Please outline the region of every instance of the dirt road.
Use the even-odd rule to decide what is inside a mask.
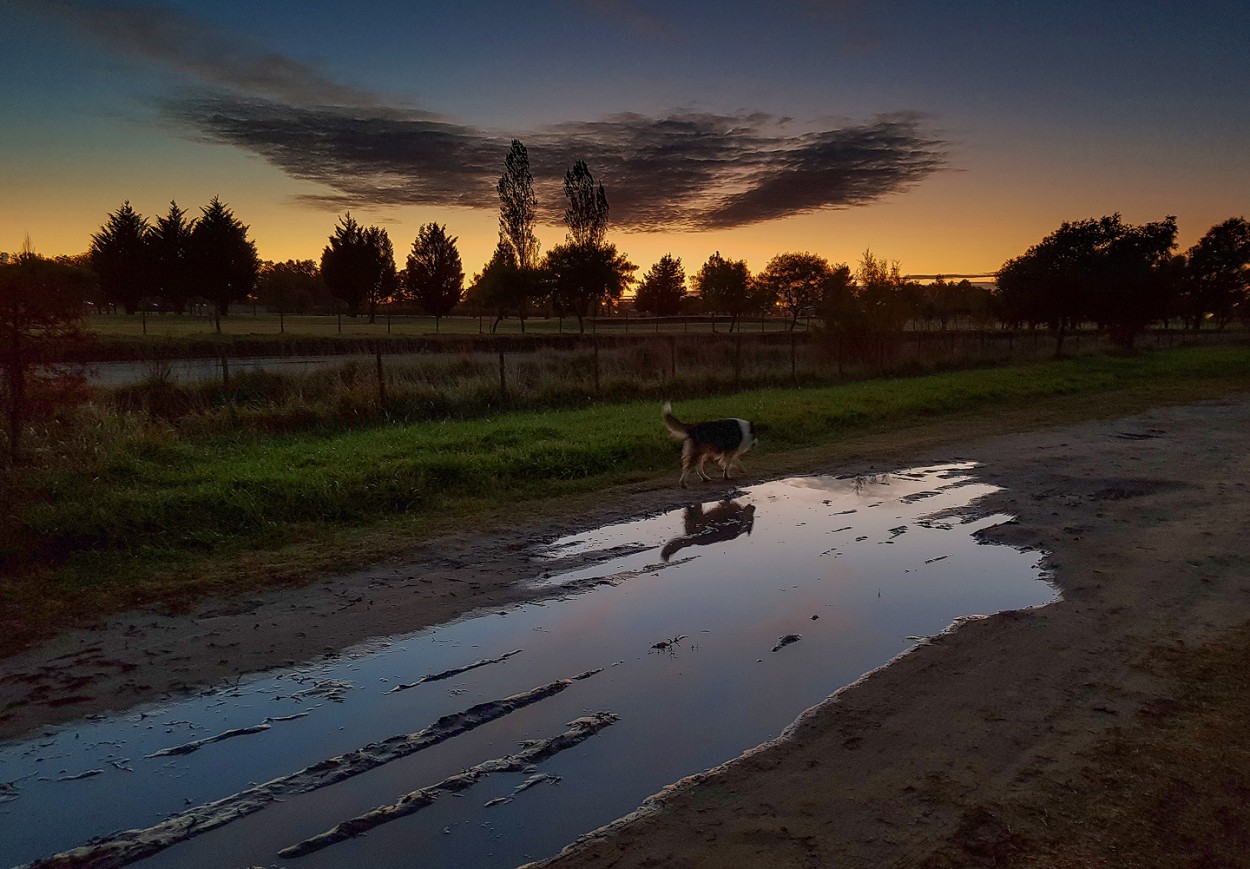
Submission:
[[[1005,815],[1003,806],[1071,799],[1090,786],[1088,768],[1096,746],[1112,732],[1173,703],[1179,686],[1151,662],[1159,651],[1203,647],[1241,629],[1250,618],[1250,401],[1239,399],[1148,412],[1136,417],[998,438],[969,446],[966,457],[983,463],[982,476],[1005,488],[986,505],[1019,518],[990,532],[994,540],[1044,550],[1064,600],[1040,610],[1009,612],[966,624],[852,685],[804,715],[783,737],[717,769],[673,785],[632,816],[587,837],[550,864],[559,867],[1006,865],[1005,854],[1027,864],[1029,825],[1041,830],[1047,818]]]

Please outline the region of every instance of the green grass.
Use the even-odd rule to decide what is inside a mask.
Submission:
[[[56,570],[55,579],[70,586],[127,581],[215,557],[296,543],[313,536],[347,532],[402,517],[408,523],[443,513],[585,489],[673,470],[677,448],[661,427],[657,404],[650,400],[540,413],[510,413],[487,419],[418,423],[285,436],[241,434],[142,440],[76,468],[56,466],[26,472],[17,529],[25,551]],[[1239,389],[1250,383],[1250,347],[1222,347],[1163,352],[1128,358],[1093,357],[1016,367],[961,371],[809,389],[765,389],[677,403],[677,415],[688,420],[729,415],[751,417],[761,428],[761,454],[815,446],[855,431],[970,412],[988,414],[1056,396],[1109,393],[1147,383],[1213,378]]]

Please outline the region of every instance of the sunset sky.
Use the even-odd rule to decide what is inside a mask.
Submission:
[[[0,90],[0,250],[19,249],[26,234],[41,254],[77,253],[123,199],[151,218],[175,201],[193,213],[217,194],[248,224],[263,259],[317,258],[340,213],[388,228],[401,264],[421,223],[437,220],[458,236],[467,274],[481,269],[498,235],[496,184],[511,137],[527,144],[547,222],[539,231],[544,250],[564,238],[560,178],[574,159],[584,158],[611,202],[609,238],[644,269],[667,251],[682,257],[690,274],[715,250],[760,269],[775,252],[806,250],[853,264],[867,247],[913,274],[990,272],[1065,221],[1119,212],[1133,224],[1177,215],[1183,249],[1218,221],[1250,212],[1250,6],[1238,2],[950,2],[579,0],[319,3],[302,0],[119,2],[0,0],[4,74]]]

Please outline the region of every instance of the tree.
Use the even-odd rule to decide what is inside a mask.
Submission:
[[[543,294],[545,290],[545,271],[538,269],[523,269],[517,265],[512,248],[501,239],[491,259],[480,274],[476,275],[468,292],[468,299],[475,307],[492,312],[496,315],[491,327],[492,334],[496,331],[499,323],[508,316],[515,315],[520,319],[522,333],[530,300]]]
[[[793,330],[803,309],[816,306],[825,295],[833,270],[825,258],[809,253],[785,253],[775,256],[757,278],[757,282],[770,299],[775,299],[790,316],[790,330]]]
[[[375,322],[377,305],[393,297],[399,288],[399,280],[394,257],[393,246],[386,229],[370,225],[363,233],[369,252],[370,283],[367,298],[369,305],[369,323]]]
[[[567,243],[553,247],[544,260],[544,271],[554,306],[560,312],[571,312],[577,316],[580,331],[584,331],[584,319],[595,305],[616,301],[633,280],[632,276],[637,267],[605,240],[609,205],[602,184],[597,187],[584,161],[577,160],[565,176],[564,191],[569,203],[564,216],[569,229]]]
[[[578,159],[564,177],[564,191],[569,204],[565,212],[565,219],[569,229],[568,239],[575,245],[596,247],[602,245],[606,237],[607,217],[609,208],[604,188],[601,183],[596,189],[593,177],[584,161]]]
[[[393,295],[398,286],[398,278],[395,266],[392,245],[386,230],[376,227],[361,227],[348,212],[336,228],[322,254],[321,261],[322,276],[333,295],[345,303],[351,316],[358,316],[362,306],[368,305],[371,323],[375,319],[377,303]]]
[[[657,316],[674,316],[679,312],[686,293],[685,274],[681,259],[665,253],[647,272],[638,288],[635,298],[635,306],[638,310],[651,313]]]
[[[106,300],[115,304],[122,304],[128,315],[137,312],[141,300],[151,295],[154,286],[152,260],[148,243],[149,226],[147,220],[134,210],[127,199],[116,212],[110,215],[98,233],[93,235],[90,250],[91,263],[100,280],[101,289]]]
[[[505,163],[505,169],[498,182],[497,189],[500,200],[499,230],[500,242],[510,248],[514,261],[519,268],[530,269],[537,266],[539,247],[534,231],[536,219],[537,202],[533,187],[533,179],[529,166],[528,152],[520,141],[513,139]]]
[[[1125,224],[1118,213],[1103,218],[1066,222],[1024,254],[1007,261],[997,275],[1005,317],[1012,322],[1046,323],[1056,335],[1056,355],[1060,355],[1066,331],[1091,318],[1110,330],[1114,339],[1130,347],[1134,336],[1151,321],[1166,315],[1168,281],[1164,278],[1175,242],[1176,226],[1174,217],[1139,226]]]
[[[890,262],[865,251],[852,279],[848,266],[840,265],[833,269],[822,300],[818,307],[826,332],[838,339],[840,360],[844,355],[853,360],[868,362],[874,359],[884,365],[890,343],[900,335],[913,306],[909,297],[910,284],[904,279],[898,261]]]
[[[21,436],[25,424],[40,398],[59,405],[77,395],[82,385],[81,375],[46,368],[35,377],[31,367],[43,358],[54,357],[68,345],[84,342],[87,338],[81,329],[82,299],[92,279],[86,270],[37,256],[27,242],[19,254],[0,265],[0,371],[3,375],[8,458],[15,465],[20,459]]]
[[[731,318],[730,331],[732,332],[740,315],[750,308],[753,302],[751,295],[751,275],[744,260],[733,261],[722,258],[719,252],[715,252],[702,267],[693,280],[696,291],[708,310],[728,314]]]
[[[260,267],[260,261],[254,244],[248,237],[248,229],[218,197],[214,197],[209,204],[201,209],[202,215],[193,228],[189,240],[188,260],[198,293],[213,303],[220,333],[220,318],[228,314],[229,305],[246,299],[255,287]]]
[[[971,315],[976,312],[979,306],[983,306],[983,298],[979,296],[977,289],[966,279],[962,279],[956,283],[946,281],[940,274],[934,282],[920,288],[920,301],[918,314],[929,321],[937,320],[941,330],[945,331],[950,323],[961,315]]]
[[[854,293],[867,329],[875,333],[881,333],[901,330],[906,321],[911,306],[907,297],[908,283],[902,275],[900,263],[879,258],[866,249],[856,270]]]
[[[313,309],[331,310],[332,298],[321,276],[316,262],[312,260],[288,260],[280,263],[266,261],[261,267],[256,286],[257,300],[269,310],[278,312],[281,316],[288,312],[303,313]]]
[[[147,241],[153,272],[153,292],[160,297],[164,304],[180,312],[184,310],[193,282],[190,258],[191,238],[194,222],[186,219],[186,213],[171,200],[169,212],[165,216],[158,219],[148,232]]]
[[[1186,254],[1182,282],[1182,314],[1196,329],[1208,314],[1223,328],[1250,299],[1250,223],[1244,218],[1238,217],[1229,219],[1211,228]]]
[[[436,317],[436,333],[441,319],[461,302],[464,292],[464,275],[460,255],[456,245],[457,237],[448,237],[445,226],[429,223],[420,227],[408,257],[402,277],[402,284],[425,312]]]
[[[552,292],[553,302],[558,310],[572,313],[577,317],[580,331],[584,331],[584,318],[598,305],[617,301],[632,281],[637,266],[632,263],[611,244],[602,243],[595,245],[569,242],[553,247],[544,259],[544,269]]]

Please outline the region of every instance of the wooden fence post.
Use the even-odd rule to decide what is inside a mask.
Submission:
[[[380,407],[385,412],[387,403],[386,396],[384,372],[382,358],[382,354],[379,349],[376,353],[376,368]]]
[[[498,355],[499,361],[499,373],[501,398],[506,401],[507,397],[506,370],[504,352],[501,350]]]
[[[798,382],[797,374],[796,355],[796,336],[793,327],[790,333],[790,350],[791,372],[792,381],[796,386]]]
[[[735,336],[734,347],[734,386],[735,390],[739,388],[740,383],[741,363],[741,334]]]
[[[597,398],[600,394],[600,372],[599,345],[597,334],[593,334],[593,361],[594,391]]]

